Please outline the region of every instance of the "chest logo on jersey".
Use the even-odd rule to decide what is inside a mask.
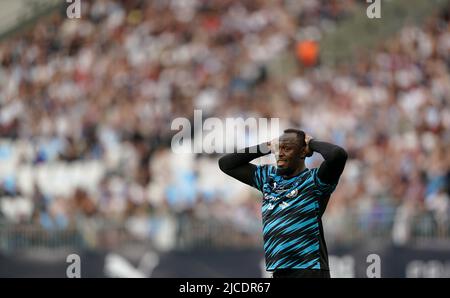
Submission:
[[[279,205],[281,209],[284,209],[290,206],[290,204],[285,202],[283,202]]]
[[[265,200],[272,201],[276,201],[280,198],[279,197],[275,197],[271,195],[265,195],[264,198]]]
[[[269,183],[266,188],[267,191],[274,192],[278,194],[280,194],[286,192],[291,187],[288,185],[280,185],[276,183],[278,182],[273,182],[273,184],[271,184]]]
[[[295,189],[291,191],[287,194],[286,195],[287,198],[292,198],[296,196],[297,196],[298,192],[298,189]]]

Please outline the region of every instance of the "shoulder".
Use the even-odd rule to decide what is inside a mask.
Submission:
[[[256,166],[255,174],[259,176],[265,177],[276,173],[276,167],[272,165],[266,164],[264,165],[260,165]]]
[[[311,168],[309,172],[310,178],[317,187],[320,190],[326,192],[333,192],[337,185],[337,183],[333,184],[326,183],[320,179],[319,174],[318,176],[319,168]]]
[[[257,165],[254,174],[253,178],[254,186],[258,189],[262,191],[262,188],[265,183],[269,180],[269,177],[273,176],[273,173],[275,173],[274,166],[270,165]]]

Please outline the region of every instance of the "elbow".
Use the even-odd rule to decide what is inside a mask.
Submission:
[[[334,157],[335,159],[340,161],[345,164],[348,158],[348,154],[345,149],[344,149],[341,147],[337,147],[334,151]]]
[[[225,164],[224,156],[220,158],[219,157],[218,164],[218,165],[220,169],[222,172],[226,172],[227,168]]]
[[[221,171],[227,174],[229,174],[240,165],[236,165],[236,163],[233,159],[233,156],[229,154],[222,156],[218,161],[218,165]]]

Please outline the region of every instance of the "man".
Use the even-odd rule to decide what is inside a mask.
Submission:
[[[222,171],[240,181],[254,187],[263,193],[262,213],[264,246],[267,271],[273,271],[273,277],[306,277],[329,278],[328,255],[322,227],[321,219],[331,194],[334,190],[343,171],[347,158],[347,152],[340,147],[329,143],[315,140],[300,130],[288,129],[277,140],[252,147],[245,148],[245,152],[228,154],[219,159],[219,166]],[[276,166],[269,165],[257,166],[249,163],[254,159],[272,152],[276,154]],[[324,157],[324,161],[319,168],[309,169],[305,166],[305,158],[311,156],[314,152],[318,152]]]

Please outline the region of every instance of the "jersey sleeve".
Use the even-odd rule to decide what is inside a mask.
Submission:
[[[257,189],[262,192],[263,191],[263,187],[267,179],[268,175],[268,165],[263,165],[261,166],[257,165],[255,171],[254,170],[253,181],[253,187]]]
[[[314,168],[313,170],[312,168],[312,173],[314,184],[317,188],[319,191],[321,195],[328,195],[332,193],[335,189],[337,185],[337,183],[333,184],[329,184],[322,181],[321,180],[318,175],[318,168]]]

